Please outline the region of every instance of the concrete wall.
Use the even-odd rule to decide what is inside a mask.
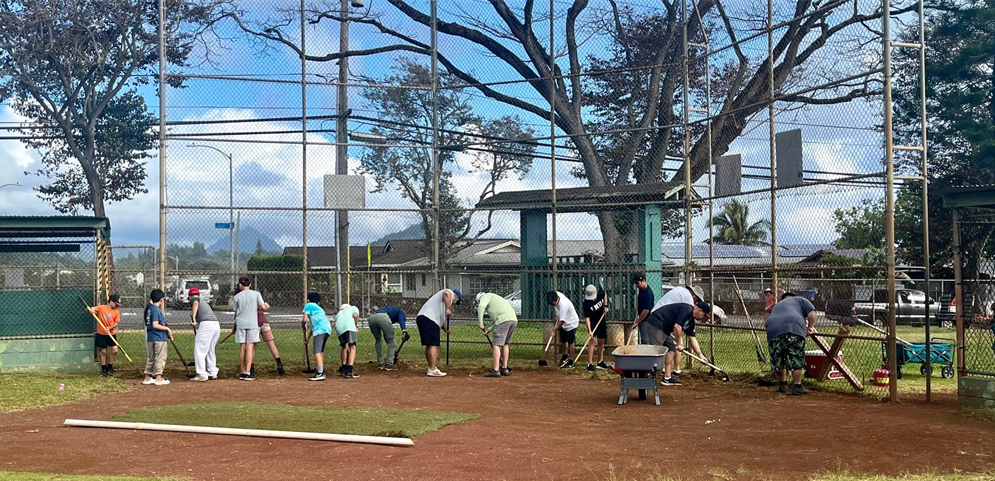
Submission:
[[[94,338],[92,334],[85,337],[79,337],[48,339],[20,339],[0,340],[0,372],[8,373],[13,372],[39,372],[43,371],[78,372],[95,372],[97,368],[94,358]],[[119,355],[121,361],[124,355]]]
[[[982,410],[995,412],[995,378],[963,376],[958,378],[958,395],[960,406],[969,409]]]

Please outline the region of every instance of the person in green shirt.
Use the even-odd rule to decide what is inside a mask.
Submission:
[[[487,372],[484,377],[498,377],[511,375],[508,367],[509,345],[518,321],[513,308],[507,300],[497,294],[480,292],[476,297],[479,328],[487,335],[493,333],[492,345],[493,355],[493,365],[494,369]],[[485,314],[490,318],[489,327],[485,326],[484,319]]]

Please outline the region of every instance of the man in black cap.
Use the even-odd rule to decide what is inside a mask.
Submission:
[[[647,344],[657,345],[666,347],[665,375],[661,382],[662,386],[681,385],[680,381],[672,378],[671,372],[676,353],[684,349],[682,339],[685,331],[694,331],[694,322],[708,319],[711,309],[710,305],[702,301],[692,305],[681,303],[670,304],[653,311],[642,323],[638,321],[631,327],[635,328],[640,324],[645,325],[645,331],[647,335]]]
[[[641,273],[637,273],[632,276],[632,283],[638,288],[637,307],[637,317],[634,321],[633,327],[641,325],[642,321],[646,319],[652,311],[655,300],[655,295],[653,291],[647,283],[645,274]],[[649,334],[646,330],[646,325],[642,326],[639,331],[639,342],[642,344],[650,344],[647,339]]]

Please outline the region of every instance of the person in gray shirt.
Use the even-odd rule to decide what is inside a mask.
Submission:
[[[251,277],[242,275],[239,279],[239,291],[234,297],[232,302],[235,313],[235,325],[233,329],[236,338],[236,342],[240,344],[240,380],[250,381],[255,379],[251,372],[251,366],[254,361],[254,345],[260,341],[257,310],[269,310],[269,304],[265,302],[259,292],[251,289]]]
[[[782,296],[781,301],[774,306],[765,322],[772,369],[778,376],[779,384],[778,392],[788,393],[787,373],[789,369],[792,374],[791,395],[803,395],[809,392],[801,383],[805,360],[805,345],[807,337],[815,332],[816,311],[811,301],[786,291]]]
[[[216,379],[218,372],[215,351],[215,346],[220,335],[220,324],[209,303],[201,301],[199,289],[191,287],[189,294],[191,301],[191,323],[195,332],[194,360],[197,374],[191,381],[203,382],[209,379]]]

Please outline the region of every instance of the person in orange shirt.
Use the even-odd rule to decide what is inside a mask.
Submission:
[[[115,341],[116,329],[120,321],[120,306],[122,305],[119,294],[110,295],[106,304],[93,307],[91,311],[101,320],[97,325],[97,331],[95,339],[95,345],[98,350],[98,356],[101,366],[101,376],[107,377],[116,374],[113,366],[119,349]]]

